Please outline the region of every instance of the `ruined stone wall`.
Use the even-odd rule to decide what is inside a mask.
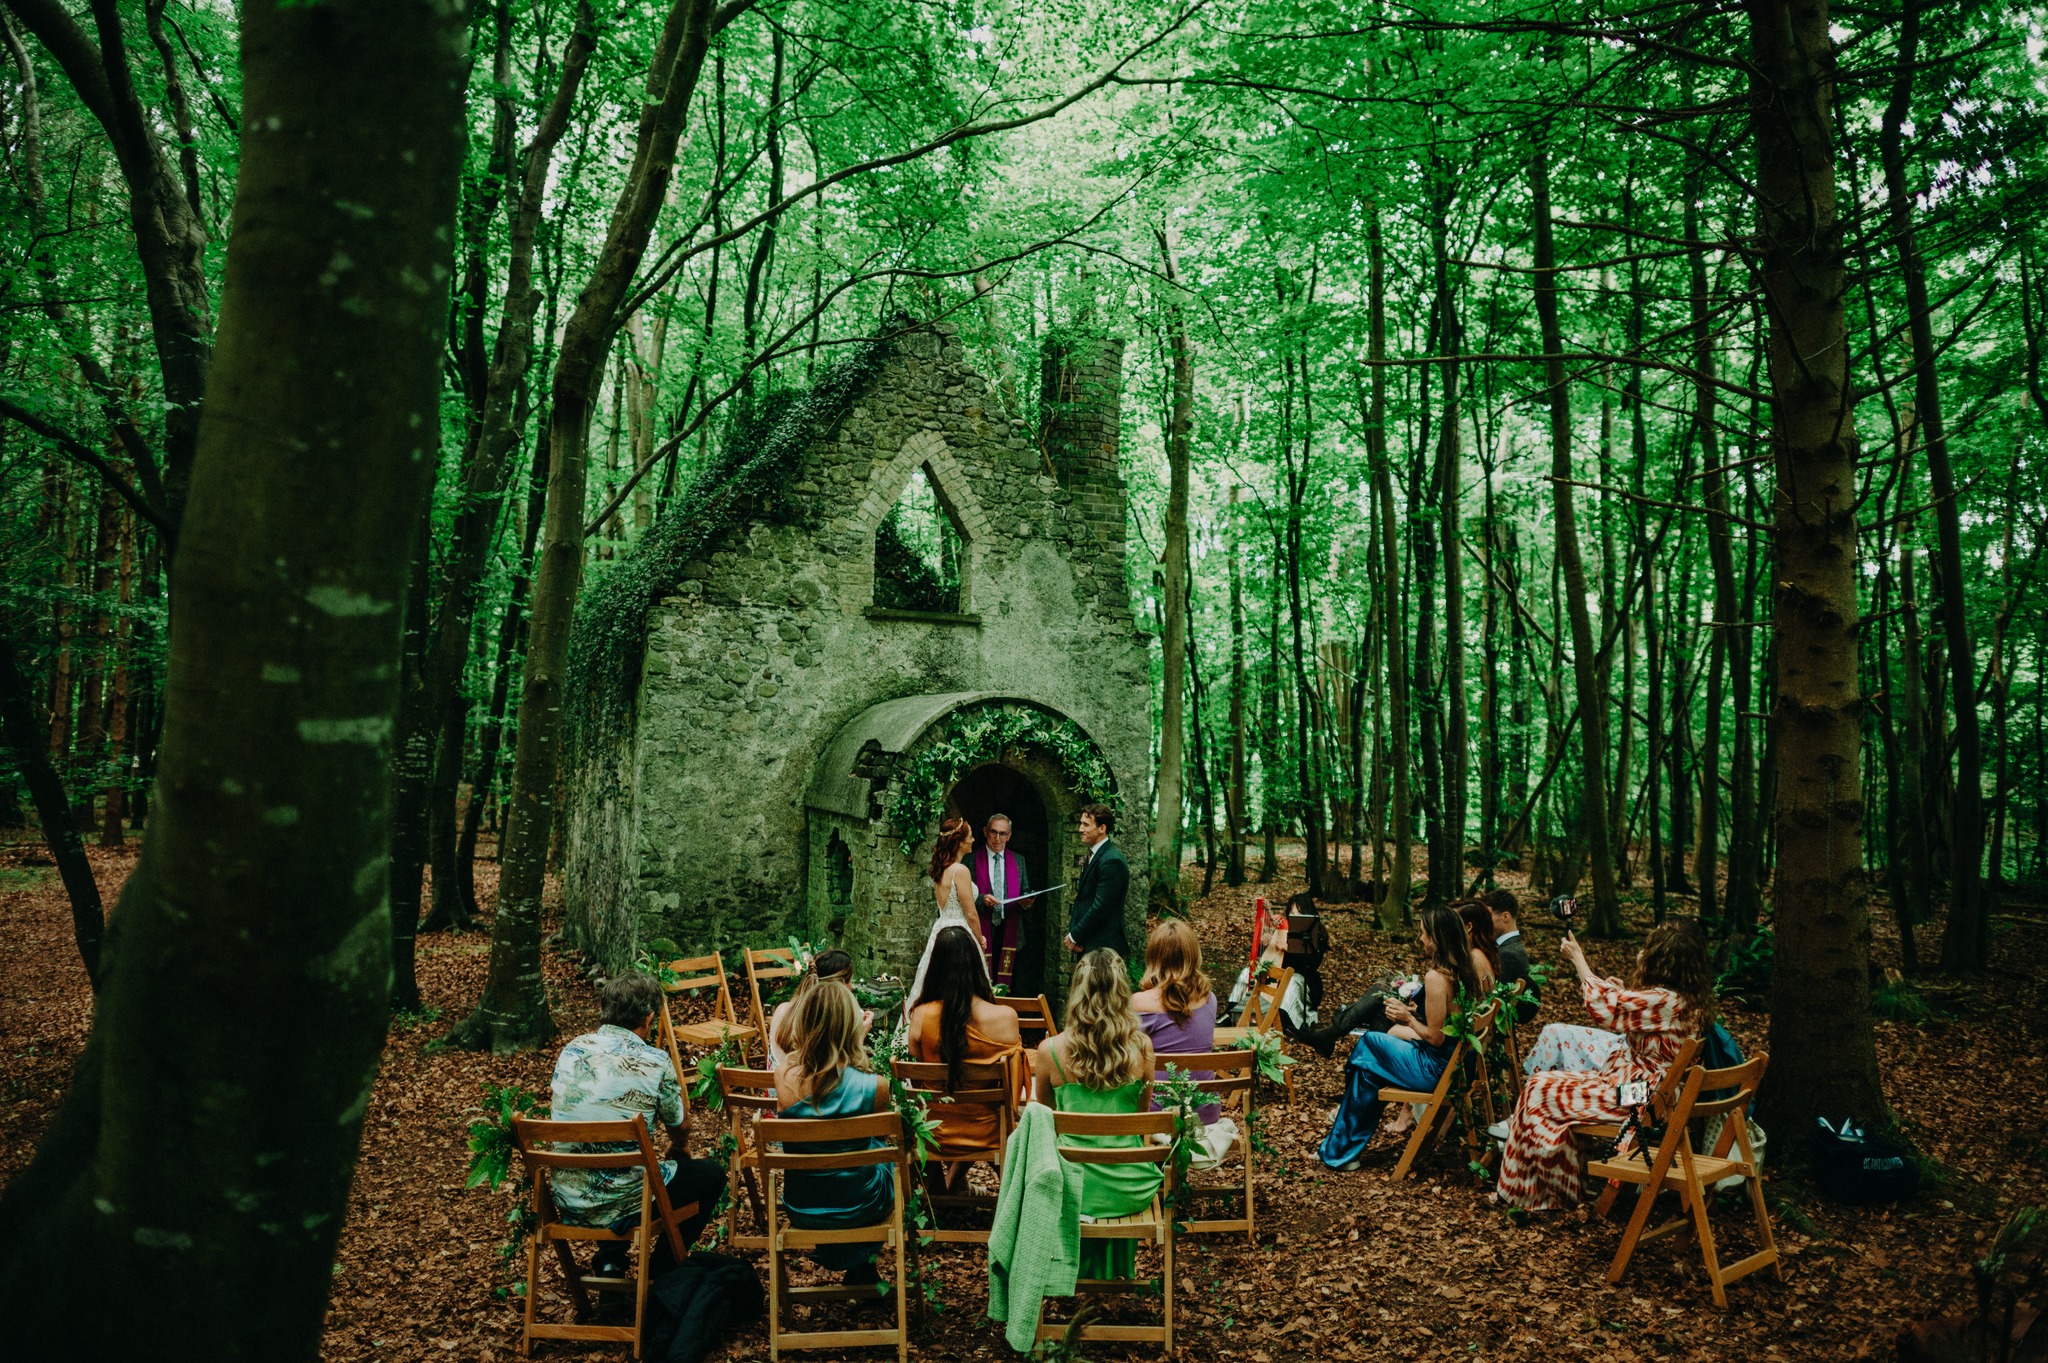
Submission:
[[[806,921],[807,879],[820,874],[803,797],[817,757],[838,729],[870,704],[904,695],[992,689],[1030,696],[1073,718],[1095,737],[1125,793],[1120,843],[1142,849],[1150,743],[1146,656],[1131,614],[1124,578],[1121,498],[1111,433],[1109,467],[1056,481],[1023,423],[1008,419],[947,328],[905,336],[871,388],[801,462],[780,511],[724,534],[653,615],[632,749],[617,755],[615,800],[603,802],[587,773],[571,796],[568,900],[572,926],[605,961],[631,956],[633,937],[669,936],[687,948],[766,940],[794,930],[822,939],[829,925]],[[929,466],[937,494],[965,534],[963,612],[953,617],[914,617],[872,610],[874,530],[917,465]],[[889,957],[903,933],[878,929],[870,954]],[[920,944],[929,908],[904,902],[886,912],[915,916]],[[877,856],[871,829],[860,828],[862,853]]]

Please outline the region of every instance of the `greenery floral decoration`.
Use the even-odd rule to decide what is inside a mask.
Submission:
[[[959,774],[981,764],[1000,761],[1007,752],[1033,750],[1047,753],[1058,761],[1076,795],[1085,803],[1117,804],[1116,779],[1096,745],[1075,723],[1034,708],[1012,705],[994,705],[961,709],[948,716],[928,741],[911,753],[896,773],[896,794],[889,811],[889,826],[906,858],[915,858],[918,847],[944,812],[946,793]]]
[[[1280,1035],[1275,1031],[1250,1033],[1234,1042],[1232,1048],[1254,1051],[1254,1066],[1257,1076],[1272,1083],[1285,1084],[1284,1069],[1298,1062],[1285,1054]]]
[[[485,1082],[483,1086],[484,1102],[478,1118],[470,1124],[468,1133],[469,1163],[464,1188],[486,1185],[495,1193],[509,1177],[516,1148],[512,1136],[512,1120],[522,1117],[546,1118],[549,1108],[547,1099],[522,1087]],[[510,1230],[508,1239],[496,1248],[501,1272],[513,1267],[535,1220],[532,1204],[521,1188],[511,1202],[504,1218]],[[525,1282],[516,1280],[509,1287],[501,1285],[493,1290],[493,1296],[524,1295]]]

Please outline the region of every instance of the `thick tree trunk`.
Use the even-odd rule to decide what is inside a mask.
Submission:
[[[553,823],[568,637],[582,566],[589,423],[604,365],[619,323],[618,312],[666,196],[678,141],[715,24],[711,0],[675,0],[656,46],[631,166],[592,274],[564,331],[551,389],[549,482],[544,540],[536,573],[507,823],[487,980],[478,1008],[449,1034],[449,1044],[505,1052],[531,1048],[554,1033],[540,973],[542,898]]]
[[[112,1357],[146,1346],[166,1359],[314,1360],[361,1126],[384,1036],[390,933],[383,866],[389,835],[386,789],[407,552],[424,509],[446,316],[446,264],[463,143],[466,24],[460,7],[331,0],[317,7],[252,4],[241,9],[244,138],[215,364],[173,584],[172,639],[161,779],[145,848],[113,920],[95,1029],[39,1155],[0,1201],[0,1309],[23,1356]]]
[[[1155,896],[1171,906],[1178,906],[1185,757],[1185,697],[1189,635],[1189,540],[1188,513],[1193,392],[1191,349],[1177,294],[1168,303],[1166,320],[1171,360],[1171,407],[1166,435],[1169,481],[1164,531],[1161,719],[1156,811],[1151,834],[1151,880]],[[1155,231],[1168,288],[1177,288],[1177,265],[1172,244],[1165,230]]]
[[[1825,0],[1751,1],[1751,125],[1757,148],[1762,282],[1766,298],[1774,466],[1775,732],[1779,765],[1776,820],[1780,859],[1775,891],[1776,951],[1770,1029],[1771,1066],[1760,1102],[1762,1121],[1771,1131],[1804,1131],[1819,1113],[1881,1115],[1884,1105],[1868,1005],[1868,927],[1862,848],[1863,786],[1861,772],[1855,438],[1845,330],[1842,225],[1836,214],[1833,122],[1834,50]]]
[[[1582,763],[1583,827],[1594,889],[1594,905],[1587,929],[1595,935],[1618,935],[1622,929],[1609,837],[1609,812],[1606,788],[1605,696],[1599,680],[1597,653],[1587,601],[1587,582],[1577,534],[1572,482],[1569,396],[1558,311],[1555,254],[1551,228],[1547,151],[1540,147],[1531,163],[1536,276],[1535,297],[1544,350],[1552,452],[1552,480],[1558,564],[1562,575],[1580,717]]]

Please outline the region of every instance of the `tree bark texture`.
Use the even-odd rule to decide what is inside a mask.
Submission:
[[[99,989],[104,919],[102,902],[61,777],[50,759],[46,744],[48,718],[22,666],[6,621],[0,619],[0,740],[12,751],[69,900],[75,941],[90,981]]]
[[[1410,894],[1412,879],[1412,828],[1409,681],[1399,550],[1401,529],[1394,499],[1391,460],[1386,437],[1386,389],[1384,361],[1387,357],[1385,252],[1379,210],[1374,205],[1368,222],[1369,276],[1369,357],[1372,361],[1366,427],[1367,451],[1380,523],[1378,536],[1381,553],[1382,617],[1389,711],[1391,790],[1392,862],[1377,916],[1381,929],[1391,931],[1401,925]]]
[[[318,6],[254,3],[240,11],[246,123],[218,338],[180,551],[173,567],[171,645],[160,778],[148,839],[110,928],[95,1026],[66,1098],[34,1161],[0,1201],[0,1308],[22,1356],[113,1357],[138,1349],[176,1360],[314,1360],[353,1166],[385,1028],[391,940],[384,868],[389,834],[387,790],[406,555],[424,509],[446,322],[448,255],[465,134],[466,22],[461,6],[331,0]]]
[[[1759,1118],[1769,1130],[1804,1131],[1819,1113],[1880,1114],[1883,1101],[1868,1004],[1868,927],[1862,845],[1863,800],[1859,674],[1857,531],[1854,517],[1857,455],[1845,336],[1843,227],[1836,213],[1833,46],[1825,0],[1751,0],[1751,124],[1757,150],[1761,279],[1766,298],[1775,493],[1773,511],[1777,796],[1776,949],[1770,1032],[1772,1058]]]
[[[1166,309],[1171,368],[1171,407],[1166,435],[1169,481],[1164,531],[1161,721],[1156,811],[1151,838],[1152,885],[1156,899],[1163,891],[1167,905],[1178,905],[1186,722],[1184,702],[1189,644],[1189,535],[1188,516],[1193,390],[1191,348],[1179,300],[1177,264],[1168,233],[1155,231],[1167,284],[1176,291]]]

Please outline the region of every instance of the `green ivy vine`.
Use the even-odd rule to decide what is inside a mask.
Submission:
[[[1007,751],[1038,750],[1054,756],[1081,802],[1117,805],[1115,777],[1094,743],[1074,722],[1038,710],[1004,705],[955,710],[935,734],[897,770],[897,792],[889,811],[889,825],[905,857],[914,859],[918,847],[944,812],[946,793],[959,774],[981,764],[1000,761]]]

